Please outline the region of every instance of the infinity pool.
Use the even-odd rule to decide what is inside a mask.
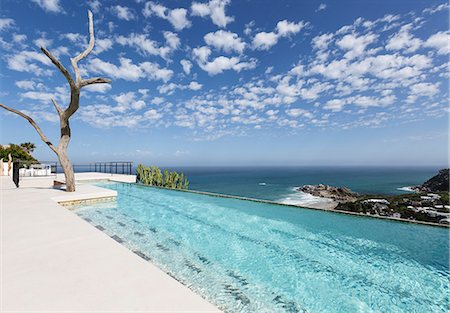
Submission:
[[[436,227],[408,224],[320,211],[195,194],[120,183],[99,183],[100,186],[118,191],[117,202],[95,204],[74,207],[77,214],[143,258],[154,264],[223,310],[229,312],[446,312],[450,311],[449,298],[450,272],[449,267],[449,230]]]

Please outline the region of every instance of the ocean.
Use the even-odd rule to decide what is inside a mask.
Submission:
[[[243,167],[167,167],[167,169],[182,172],[187,176],[190,182],[189,189],[260,199],[276,201],[282,203],[300,205],[312,205],[319,206],[327,203],[328,199],[315,197],[295,190],[300,186],[308,184],[324,184],[339,187],[347,187],[356,192],[364,194],[392,195],[406,193],[410,193],[407,187],[421,184],[436,174],[440,168],[436,167],[309,167]],[[86,166],[76,166],[74,171],[79,172],[94,170]],[[135,171],[135,166],[133,166],[133,174]]]
[[[173,168],[186,174],[190,182],[189,189],[276,201],[281,203],[301,205],[316,204],[328,200],[319,198],[294,190],[300,186],[307,184],[325,184],[340,187],[347,187],[356,192],[363,194],[395,195],[409,192],[405,187],[414,186],[422,183],[436,174],[439,168],[432,167],[298,167],[185,167],[183,168]]]

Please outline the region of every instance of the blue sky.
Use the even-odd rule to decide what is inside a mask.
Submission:
[[[125,160],[165,165],[446,165],[448,154],[449,9],[446,1],[229,1],[225,0],[171,1],[70,1],[48,0],[16,1],[2,0],[0,15],[0,101],[9,106],[25,111],[38,121],[47,135],[56,143],[59,136],[57,116],[49,98],[54,97],[62,104],[68,103],[68,87],[64,78],[38,48],[44,45],[69,67],[71,58],[85,47],[87,40],[87,9],[93,10],[97,42],[94,52],[80,64],[84,77],[101,76],[112,78],[112,84],[83,89],[79,110],[72,120],[72,138],[70,153],[74,162]],[[34,155],[43,161],[55,158],[25,119],[1,111],[1,143],[32,141],[39,145]]]

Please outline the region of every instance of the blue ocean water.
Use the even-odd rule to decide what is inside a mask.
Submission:
[[[311,199],[307,195],[295,191],[296,187],[308,184],[325,184],[340,187],[345,187],[362,194],[373,194],[390,195],[407,193],[407,191],[398,189],[404,187],[418,185],[437,174],[439,168],[433,167],[301,167],[187,167],[175,169],[185,173],[190,181],[190,189],[227,194],[294,204],[307,204]]]
[[[449,229],[346,215],[335,213],[202,195],[122,183],[99,183],[103,187],[118,191],[117,201],[74,207],[77,214],[143,258],[155,264],[226,312],[446,312],[450,311],[449,300],[450,272],[449,267]]]

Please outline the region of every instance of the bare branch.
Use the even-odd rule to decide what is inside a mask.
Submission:
[[[81,87],[82,87],[93,84],[110,83],[111,81],[111,79],[103,78],[99,77],[95,77],[95,78],[86,79],[82,80],[80,88]]]
[[[60,117],[61,117],[61,116],[63,113],[63,111],[54,98],[51,98],[51,100],[54,105],[57,112]]]
[[[88,13],[89,27],[89,35],[90,37],[88,47],[82,52],[78,55],[71,59],[72,66],[73,66],[76,77],[76,80],[77,84],[81,84],[81,76],[78,67],[78,62],[83,59],[93,50],[95,42],[94,31],[93,20],[93,16],[91,11],[89,9]]]
[[[56,67],[60,70],[67,80],[72,89],[75,85],[73,79],[68,71],[60,61],[53,55],[52,55],[50,51],[43,47],[41,47],[41,51],[49,58]]]
[[[54,145],[50,142],[42,131],[41,129],[32,118],[25,114],[19,111],[6,106],[0,103],[0,107],[1,107],[24,118],[33,126],[38,133],[41,139],[49,146],[51,150],[58,154],[58,152]]]

